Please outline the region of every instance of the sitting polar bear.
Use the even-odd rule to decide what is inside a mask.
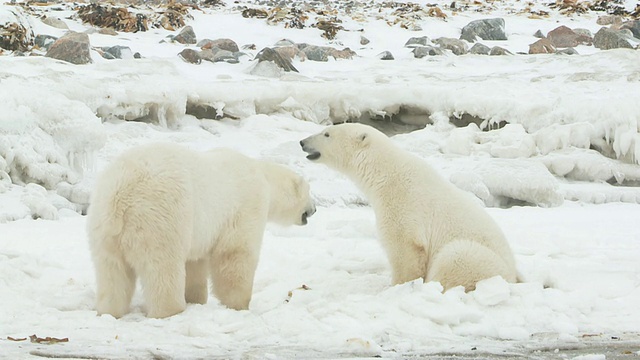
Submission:
[[[341,124],[327,127],[324,131],[302,140],[300,144],[310,160],[319,162],[344,173],[354,181],[368,198],[376,215],[378,230],[392,268],[393,283],[397,284],[420,278],[426,281],[439,281],[445,290],[462,284],[467,292],[473,290],[478,281],[498,275],[510,282],[516,282],[516,268],[513,254],[501,230],[484,209],[469,195],[442,178],[423,160],[399,148],[385,135],[372,127],[360,124]]]
[[[97,310],[99,314],[110,314],[117,318],[128,312],[137,277],[141,279],[148,316],[159,318],[168,317],[184,310],[187,303],[206,303],[208,275],[212,278],[213,292],[222,304],[234,309],[247,309],[251,298],[254,275],[257,266],[263,233],[267,221],[288,225],[304,225],[315,210],[306,181],[284,166],[252,159],[227,149],[219,149],[201,153],[173,144],[153,144],[132,149],[119,157],[104,170],[95,185],[87,220],[87,231],[97,279]]]

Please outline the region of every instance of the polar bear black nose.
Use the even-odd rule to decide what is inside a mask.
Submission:
[[[301,140],[299,143],[301,147],[304,147],[304,140]]]

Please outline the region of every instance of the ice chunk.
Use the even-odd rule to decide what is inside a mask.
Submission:
[[[496,276],[491,278],[483,280],[477,283],[475,291],[472,293],[475,300],[480,304],[484,306],[493,306],[504,302],[510,298],[510,290],[509,285],[501,276]]]

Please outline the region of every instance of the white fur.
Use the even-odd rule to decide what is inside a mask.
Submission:
[[[88,214],[87,229],[97,280],[97,313],[120,317],[127,313],[138,276],[142,283],[148,316],[162,318],[185,310],[186,302],[205,304],[208,296],[207,278],[211,275],[213,292],[222,304],[234,309],[247,309],[251,298],[254,275],[258,261],[263,233],[267,221],[288,225],[306,223],[306,218],[315,212],[307,182],[290,170],[282,166],[249,158],[231,150],[221,149],[204,152],[195,152],[178,145],[162,143],[135,148],[122,155],[106,168],[97,181]]]
[[[301,145],[312,160],[319,155],[315,160],[346,174],[355,182],[368,198],[375,212],[381,240],[391,264],[394,285],[422,277],[426,281],[439,281],[445,289],[461,285],[468,291],[473,290],[477,281],[499,275],[509,282],[516,282],[516,270],[513,254],[500,228],[476,200],[441,177],[423,160],[398,147],[385,135],[372,127],[360,124],[341,124],[327,127],[324,131],[301,141]]]

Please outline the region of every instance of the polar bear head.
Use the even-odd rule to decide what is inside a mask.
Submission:
[[[324,164],[330,167],[343,172],[350,173],[360,165],[369,156],[367,155],[372,143],[384,143],[388,141],[388,137],[373,127],[361,124],[353,123],[345,123],[343,124],[329,126],[319,133],[311,136],[301,141],[300,144],[303,150],[308,153],[307,159]]]
[[[308,218],[316,212],[314,202],[310,194],[310,188],[308,182],[302,177],[293,171],[279,164],[269,164],[266,171],[271,187],[271,197],[269,213],[269,220],[282,225],[306,225]]]

